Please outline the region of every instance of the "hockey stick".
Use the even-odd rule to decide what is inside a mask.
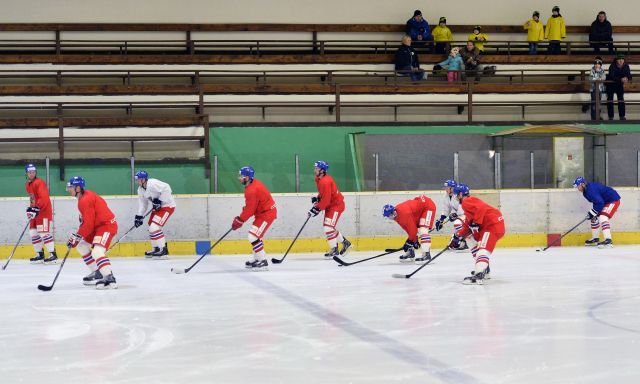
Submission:
[[[110,248],[105,252],[105,255],[109,253],[114,247],[132,231],[137,228],[134,224],[130,229],[125,232],[115,243],[111,244]],[[151,208],[143,217],[143,219],[147,217],[153,210]]]
[[[394,252],[404,249],[402,248],[397,249],[391,248],[387,248],[389,249],[385,249],[385,252]],[[428,233],[432,233],[435,229],[435,227],[428,231]],[[443,225],[450,220],[446,219],[443,221]]]
[[[9,257],[4,265],[3,264],[2,270],[5,270],[12,258],[17,248],[29,225],[30,221],[31,220],[27,220],[27,222],[14,247]]]
[[[543,249],[536,249],[536,251],[541,252],[543,252],[558,242],[564,237],[586,221],[589,220],[589,217],[586,217],[573,227],[559,237]]]
[[[221,237],[204,253],[197,259],[195,263],[193,263],[190,267],[185,269],[181,268],[173,268],[172,267],[171,272],[178,274],[182,274],[187,273],[193,268],[208,254],[212,251],[214,247],[224,239],[233,229],[234,228],[231,228]]]
[[[38,285],[38,289],[42,291],[51,291],[57,280],[66,260],[68,257],[72,248],[68,246],[68,249],[58,270],[51,285],[50,286]]]
[[[401,249],[389,249],[385,250],[385,252],[381,254],[367,258],[353,262],[346,262],[342,260],[337,256],[333,256],[333,260],[337,262],[340,266],[348,266],[366,261],[377,258],[397,252],[403,250],[403,248],[399,248]]]
[[[432,258],[421,265],[421,266],[411,273],[407,275],[401,274],[393,274],[392,277],[397,278],[404,278],[408,279],[411,277],[423,268],[441,255],[449,249],[448,245],[446,248],[445,248],[436,255],[432,257]]]
[[[273,264],[278,264],[282,263],[297,240],[297,239],[308,222],[312,215],[308,215],[307,218],[290,245],[284,255],[281,259],[272,258],[271,260]]]

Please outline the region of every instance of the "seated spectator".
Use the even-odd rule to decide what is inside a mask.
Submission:
[[[463,49],[461,53],[462,58],[464,63],[465,75],[467,79],[473,77],[475,77],[476,82],[480,80],[481,67],[480,64],[480,54],[479,50],[475,47],[474,42],[468,41],[466,45]]]
[[[529,44],[529,55],[536,55],[539,42],[544,40],[544,26],[539,20],[540,15],[538,11],[534,11],[531,19],[525,23],[523,27],[527,32],[527,40]]]
[[[604,69],[602,65],[603,62],[601,57],[596,57],[592,68],[590,74],[590,79],[591,85],[590,89],[591,95],[591,119],[594,120],[596,119],[596,94],[600,94],[600,100],[603,100],[603,97],[605,89],[605,85],[603,82],[606,78],[606,74]],[[600,111],[598,110],[598,116],[600,115]],[[600,81],[600,84],[595,82]]]
[[[461,56],[458,47],[453,47],[451,50],[449,55],[446,60],[442,61],[438,65],[442,67],[447,67],[447,78],[448,82],[455,82],[459,81],[460,77],[460,71],[462,71],[464,67],[464,64]]]
[[[481,33],[481,26],[475,26],[473,32],[473,33],[468,36],[468,41],[473,41],[476,48],[482,53],[484,52],[484,43],[488,42],[488,37],[485,33]]]
[[[406,35],[410,36],[414,44],[425,44],[431,42],[433,38],[428,22],[424,19],[420,10],[414,10],[414,16],[407,21],[405,31]]]
[[[607,79],[611,83],[607,83],[606,87],[607,99],[607,108],[609,120],[613,120],[614,116],[613,99],[615,94],[618,99],[618,111],[620,120],[626,120],[625,116],[624,87],[632,78],[629,65],[625,63],[625,56],[622,54],[618,54],[609,68]]]
[[[612,33],[612,25],[607,19],[605,11],[600,11],[597,16],[596,20],[591,24],[591,28],[589,36],[590,45],[594,49],[594,53],[599,53],[601,48],[607,45],[609,54],[613,54],[614,52]]]
[[[435,53],[444,54],[450,49],[450,45],[453,40],[452,31],[446,26],[446,17],[440,17],[439,21],[439,25],[434,28],[432,34],[434,38],[435,44]]]
[[[424,79],[424,73],[420,68],[418,56],[413,47],[411,46],[412,40],[410,36],[406,35],[402,38],[402,43],[395,55],[395,70],[399,72],[398,75],[409,76],[412,81],[418,81]]]
[[[566,37],[566,29],[565,22],[563,18],[560,13],[560,10],[558,6],[554,6],[552,10],[552,16],[548,20],[545,30],[545,39],[549,40],[548,54],[560,54],[561,50],[560,43],[562,39]]]

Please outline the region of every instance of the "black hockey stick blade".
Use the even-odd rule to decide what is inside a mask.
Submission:
[[[385,252],[371,257],[356,261],[352,262],[346,262],[341,259],[337,256],[333,256],[333,260],[337,262],[340,266],[348,266],[360,263],[366,261],[381,257],[393,253],[394,253],[399,251],[403,249],[388,249],[390,250],[385,250]]]
[[[305,227],[312,215],[308,215],[307,218],[298,232],[282,258],[281,259],[273,258],[271,260],[273,264],[278,264],[282,263],[297,240],[302,231]]]
[[[175,273],[176,274],[183,274],[187,273],[192,269],[208,254],[234,229],[231,228],[223,235],[204,253],[189,267],[185,269],[181,268],[171,268],[171,272]]]
[[[395,278],[409,279],[410,278],[419,271],[427,265],[429,264],[449,249],[448,245],[447,247],[444,248],[444,249],[434,256],[429,260],[424,263],[418,268],[411,273],[406,275],[404,274],[392,274],[392,277]]]
[[[404,248],[388,248],[383,251],[387,252],[396,252],[401,250]]]
[[[52,283],[50,286],[38,285],[38,289],[42,291],[51,291],[53,288],[67,259],[69,255],[72,248],[70,247],[69,247],[56,274]]]

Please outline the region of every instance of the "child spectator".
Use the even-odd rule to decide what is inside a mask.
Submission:
[[[414,43],[421,43],[425,44],[433,40],[433,36],[432,36],[428,22],[424,19],[420,10],[414,10],[414,16],[407,21],[405,30],[407,35],[409,35]]]
[[[525,23],[523,27],[527,32],[527,40],[529,44],[529,55],[537,55],[538,43],[544,39],[544,26],[539,20],[540,15],[538,11],[534,11],[531,19]]]
[[[591,28],[589,36],[590,45],[594,49],[594,53],[600,53],[600,48],[604,48],[605,44],[608,48],[609,54],[613,54],[614,52],[612,33],[612,25],[607,19],[605,11],[600,11],[597,16],[596,20],[591,24]]]
[[[597,83],[595,81],[604,81],[606,78],[606,74],[604,69],[602,66],[603,62],[601,57],[596,57],[592,68],[590,74],[590,79],[591,85],[590,89],[591,93],[591,119],[594,120],[596,119],[596,105],[595,101],[597,92],[600,96],[600,100],[603,100],[603,95],[605,91],[605,86],[603,82]],[[600,111],[598,110],[598,116],[600,115]]]
[[[480,54],[479,50],[475,47],[474,42],[468,41],[466,45],[463,49],[461,55],[464,63],[465,75],[467,79],[475,76],[476,81],[480,81],[480,74],[481,70],[480,65]]]
[[[420,66],[417,54],[411,45],[412,41],[411,36],[405,35],[402,40],[402,44],[398,49],[395,55],[395,70],[399,72],[399,75],[410,77],[412,81],[418,81],[424,79],[424,72],[418,67]]]
[[[485,33],[481,33],[481,26],[475,26],[473,32],[473,33],[468,36],[468,41],[473,41],[476,48],[482,53],[484,52],[484,43],[488,42],[488,37]]]
[[[613,104],[614,92],[617,96],[618,100],[618,111],[620,120],[626,120],[625,116],[624,87],[632,78],[629,65],[625,63],[625,56],[622,54],[618,54],[609,68],[607,79],[611,83],[607,83],[606,89],[607,97],[607,108],[609,121],[614,119],[614,111]]]
[[[460,72],[463,68],[464,64],[462,58],[459,53],[459,48],[454,46],[451,50],[449,55],[446,60],[442,61],[437,65],[443,66],[447,66],[447,76],[448,82],[456,82],[459,80],[459,76]]]
[[[453,38],[451,30],[446,26],[446,17],[440,17],[439,21],[439,25],[433,29],[432,34],[434,38],[435,44],[435,53],[444,54],[447,52],[450,47],[451,42],[453,42]]]
[[[554,6],[552,10],[552,16],[548,20],[545,30],[544,38],[549,40],[548,54],[561,54],[560,41],[566,37],[566,29],[565,22],[563,18],[560,13],[560,10],[558,6]]]

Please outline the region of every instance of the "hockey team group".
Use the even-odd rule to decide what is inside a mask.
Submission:
[[[505,234],[505,223],[501,212],[471,194],[469,186],[449,179],[444,184],[444,194],[440,215],[436,220],[437,210],[434,200],[422,195],[396,205],[386,204],[383,208],[383,216],[394,221],[407,232],[407,240],[401,249],[400,262],[429,262],[431,258],[431,230],[440,231],[446,222],[450,222],[455,230],[447,248],[454,250],[470,250],[476,265],[471,274],[463,279],[464,284],[483,284],[490,276],[490,257],[497,243]],[[107,253],[119,227],[115,217],[104,199],[93,191],[85,189],[86,183],[83,177],[73,176],[67,184],[67,192],[78,200],[80,226],[67,241],[68,253],[75,247],[91,272],[83,278],[83,283],[99,289],[116,289],[117,285]],[[255,170],[247,165],[239,170],[239,181],[244,187],[245,204],[240,214],[233,219],[230,230],[239,230],[250,217],[254,218],[248,233],[248,240],[251,244],[253,257],[245,263],[246,268],[255,271],[267,270],[268,264],[263,239],[269,228],[277,217],[277,206],[267,187],[255,177]],[[169,184],[150,177],[145,170],[134,174],[138,184],[139,203],[132,228],[142,226],[146,217],[152,250],[145,252],[145,258],[166,259],[169,253],[163,229],[177,207]],[[51,231],[53,223],[52,207],[46,183],[37,176],[37,169],[32,163],[25,166],[26,190],[30,198],[30,204],[26,211],[29,222],[29,229],[36,256],[30,259],[31,263],[56,264],[58,260]],[[336,227],[345,208],[344,199],[332,177],[328,174],[329,164],[323,160],[313,163],[318,194],[312,198],[312,205],[308,213],[309,219],[324,212],[323,228],[330,248],[324,256],[329,259],[346,254],[353,245]],[[588,246],[612,247],[610,220],[620,205],[620,196],[614,189],[596,182],[587,183],[584,178],[578,177],[573,184],[594,207],[586,214],[591,223],[592,238],[584,243]],[[605,239],[600,241],[600,229]],[[44,246],[49,253],[45,257]]]

